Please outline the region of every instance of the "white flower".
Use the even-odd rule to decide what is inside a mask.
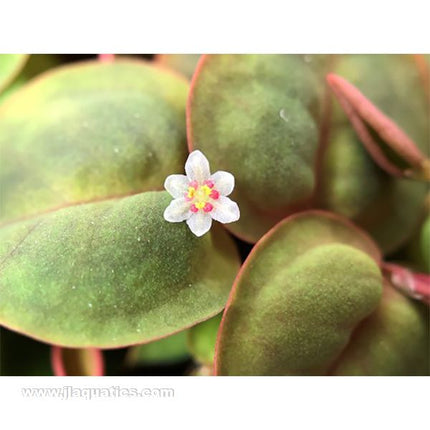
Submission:
[[[198,150],[194,150],[189,156],[185,165],[186,175],[176,174],[167,177],[164,184],[165,188],[174,198],[164,212],[164,219],[170,222],[179,222],[186,221],[191,231],[197,236],[201,236],[210,230],[213,219],[222,223],[230,223],[238,220],[240,216],[238,204],[227,197],[234,189],[234,177],[230,172],[218,171],[211,176],[208,159]]]

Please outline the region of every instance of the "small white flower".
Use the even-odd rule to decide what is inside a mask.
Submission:
[[[197,236],[201,236],[210,230],[213,219],[222,223],[230,223],[236,221],[241,217],[238,204],[227,197],[234,189],[234,177],[230,172],[218,171],[211,176],[208,159],[198,150],[194,150],[189,156],[185,165],[186,175],[176,174],[167,177],[164,184],[165,188],[174,198],[164,212],[164,219],[170,222],[179,222],[186,221],[191,231]]]

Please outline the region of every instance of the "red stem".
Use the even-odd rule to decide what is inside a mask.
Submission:
[[[53,345],[51,348],[51,366],[53,370],[55,376],[69,376],[68,374],[67,367],[64,362],[63,353],[64,348],[59,346]],[[89,348],[91,355],[91,375],[87,376],[104,376],[104,362],[101,350],[94,348]]]
[[[422,273],[417,273],[398,265],[390,263],[383,263],[382,267],[394,287],[400,290],[410,297],[424,302],[430,305],[430,275]]]

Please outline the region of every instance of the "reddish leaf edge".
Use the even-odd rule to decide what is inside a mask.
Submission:
[[[191,79],[190,84],[188,96],[186,104],[186,124],[187,144],[190,154],[193,150],[193,134],[191,122],[191,105],[193,100],[195,87],[200,73],[203,66],[209,56],[208,54],[202,54],[198,61],[193,75]]]
[[[63,358],[63,354],[64,348],[57,346],[51,346],[51,365],[53,372],[55,376],[68,376],[66,367]],[[102,352],[100,349],[92,348],[87,348],[90,353],[91,361],[91,374],[86,376],[104,376],[104,361]]]
[[[213,366],[213,376],[223,376],[219,374],[220,369],[219,358],[219,354],[221,339],[221,334],[223,330],[228,309],[231,307],[237,292],[238,285],[243,273],[252,262],[259,248],[264,244],[276,233],[277,229],[297,218],[305,216],[314,215],[321,216],[336,220],[342,223],[355,231],[362,236],[369,246],[370,252],[367,254],[377,263],[379,267],[382,267],[382,254],[377,245],[368,233],[363,231],[348,219],[338,214],[318,209],[314,209],[293,214],[288,216],[278,223],[262,236],[254,246],[239,270],[233,283],[222,317],[218,331],[215,346],[215,350]]]
[[[340,76],[330,72],[326,77],[326,81],[349,119],[358,136],[365,147],[376,163],[385,171],[390,175],[412,179],[426,181],[430,181],[430,161],[418,148],[411,138],[391,119],[380,110],[353,85],[345,79]],[[409,169],[401,169],[388,159],[370,133],[368,127],[374,130],[385,143],[399,156],[412,167]]]
[[[186,125],[187,143],[189,154],[195,149],[194,144],[194,139],[191,116],[192,116],[192,104],[194,95],[194,91],[198,81],[201,72],[207,61],[212,54],[202,54],[199,59],[190,82],[189,91],[186,106]],[[275,225],[287,217],[299,212],[310,210],[316,199],[317,187],[318,180],[316,184],[311,196],[304,200],[295,203],[287,208],[280,208],[273,211],[263,212],[257,209],[255,209],[257,213],[276,216],[278,214],[283,214],[277,219],[282,219],[275,224]],[[229,224],[222,224],[223,228],[237,238],[249,244],[253,245],[259,241],[263,236],[260,237],[257,241],[249,235],[239,233],[232,228],[231,228]],[[323,138],[321,135],[319,139]],[[318,163],[316,160],[316,166]]]
[[[424,273],[414,272],[402,266],[391,263],[383,263],[382,268],[385,275],[390,281],[395,288],[410,298],[423,302],[430,305],[430,275]]]
[[[44,343],[53,346],[53,345],[66,348],[91,348],[103,350],[114,350],[127,347],[130,347],[143,345],[163,339],[195,326],[215,316],[224,310],[225,306],[221,306],[215,311],[206,316],[191,323],[179,329],[163,335],[151,337],[141,341],[128,343],[116,344],[91,345],[85,344],[73,344],[63,343],[58,341],[50,340],[44,337],[30,334],[21,328],[16,326],[10,325],[0,320],[0,326],[4,327],[7,329],[30,338],[36,341]]]
[[[103,345],[99,349],[116,349],[142,345],[166,338],[210,319],[224,310],[224,305],[214,312],[182,328],[164,335],[151,338],[142,342],[128,343],[117,345]],[[47,79],[53,74],[57,72],[80,67],[90,66],[98,62],[105,62],[99,57],[105,54],[99,54],[97,60],[86,60],[77,62],[72,65],[59,66],[42,73],[25,86],[35,85],[39,81]],[[10,220],[0,224],[0,228],[15,223],[38,217],[48,213],[84,203],[92,203],[107,200],[104,198],[99,199],[92,199],[85,201],[75,202],[63,204],[34,214],[16,219]],[[165,72],[189,84],[188,80],[181,74],[157,62],[153,61],[139,60],[127,58],[114,61],[134,63],[138,65],[148,66]],[[28,333],[19,327],[8,324],[0,320],[0,325],[12,331],[30,338],[37,341],[53,345],[53,342],[43,337],[35,336]],[[144,192],[164,190],[164,187],[143,191],[138,191],[116,196],[109,196],[108,199],[119,199]],[[55,343],[58,348],[91,348],[88,346],[84,346]],[[187,127],[187,137],[188,137],[188,98],[186,115]],[[196,75],[198,66],[206,55],[202,55],[196,68],[194,75]],[[190,153],[192,150],[189,143],[191,141],[187,138],[188,146]],[[226,227],[222,223],[221,227]],[[106,54],[110,56],[115,54]],[[191,87],[189,92],[191,94]]]
[[[193,134],[191,118],[191,106],[193,101],[194,93],[198,78],[203,67],[210,55],[211,54],[202,54],[199,59],[190,82],[189,90],[186,105],[186,126],[187,146],[190,154],[194,149],[193,142],[194,141]],[[228,228],[228,224],[222,224],[223,227],[233,235],[237,237],[241,240],[246,242],[250,244],[254,244],[256,242],[250,238],[243,235],[239,235]]]

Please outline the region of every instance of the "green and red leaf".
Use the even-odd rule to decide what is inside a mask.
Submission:
[[[201,149],[209,158],[214,169],[227,170],[235,175],[236,185],[232,197],[240,206],[242,215],[239,221],[226,227],[234,234],[253,243],[276,223],[289,214],[309,205],[315,186],[315,174],[314,169],[319,137],[319,125],[323,88],[321,76],[300,56],[278,55],[203,55],[200,60],[192,80],[187,107],[187,128],[189,149]]]
[[[395,176],[420,179],[430,181],[430,160],[420,150],[412,140],[393,120],[388,117],[369,100],[354,86],[346,80],[335,74],[328,74],[327,79],[328,83],[333,91],[359,137],[377,164],[388,173]],[[373,130],[379,137],[379,142],[370,133],[369,128]],[[395,154],[391,157],[387,154],[387,150]],[[402,163],[395,163],[399,158]]]
[[[166,192],[148,192],[129,197],[75,206],[52,212],[21,222],[8,225],[0,229],[0,323],[15,330],[44,341],[62,346],[108,348],[148,342],[175,333],[209,318],[220,312],[223,308],[239,265],[238,256],[233,243],[221,227],[212,229],[211,233],[199,239],[192,234],[185,223],[171,224],[163,220],[163,211],[171,199]]]
[[[382,276],[379,268],[380,256],[378,249],[368,237],[345,220],[325,212],[311,211],[292,216],[277,225],[258,242],[242,267],[234,283],[218,334],[215,363],[215,373],[219,375],[303,375],[327,373],[335,360],[345,347],[355,327],[376,309],[382,292]]]

